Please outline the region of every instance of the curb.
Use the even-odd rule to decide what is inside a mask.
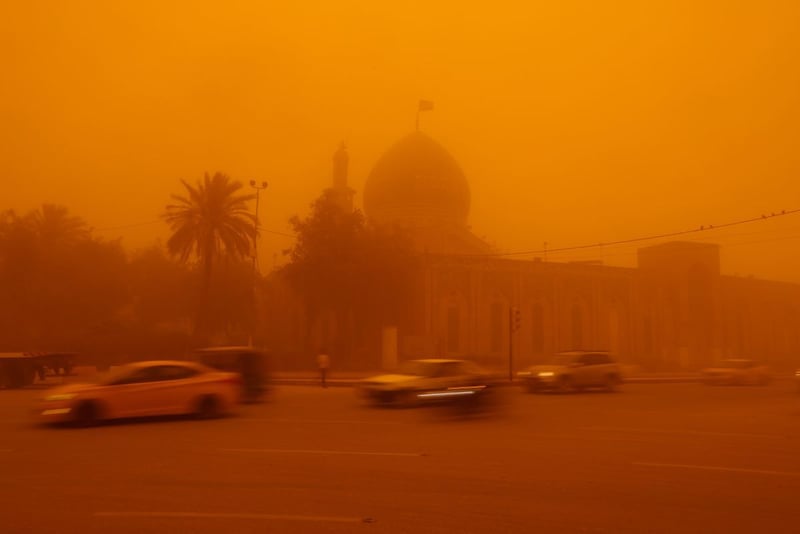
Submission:
[[[697,383],[701,382],[701,377],[695,376],[677,376],[673,377],[631,377],[623,379],[623,384],[651,384],[674,383]],[[273,378],[270,383],[277,385],[314,386],[321,387],[319,379],[311,378]],[[360,379],[332,379],[327,381],[328,387],[356,387],[361,381]],[[518,386],[522,385],[522,380],[509,381],[505,379],[497,383],[502,386]]]

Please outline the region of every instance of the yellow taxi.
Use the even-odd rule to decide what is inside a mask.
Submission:
[[[91,382],[67,384],[49,389],[36,406],[35,415],[43,422],[66,422],[88,426],[103,420],[164,415],[193,414],[207,419],[231,412],[238,401],[241,393],[241,379],[237,373],[222,372],[195,362],[163,360],[137,362],[121,366]]]

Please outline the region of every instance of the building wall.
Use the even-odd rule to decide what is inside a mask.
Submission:
[[[398,326],[399,358],[444,357],[470,358],[493,368],[507,369],[509,357],[509,339],[513,339],[515,369],[538,362],[555,352],[574,349],[610,350],[622,363],[650,370],[696,370],[726,356],[762,360],[781,370],[800,366],[800,286],[720,275],[718,249],[715,245],[670,243],[641,250],[639,268],[622,268],[597,265],[429,255],[422,260],[415,291],[403,319]],[[270,308],[264,334],[268,345],[287,366],[300,366],[314,354],[315,346],[334,336],[331,330],[342,326],[322,316],[310,319],[286,285],[271,289],[265,300]],[[350,354],[334,354],[341,368],[380,368],[380,334],[355,325]],[[520,308],[521,329],[509,335],[509,308]]]
[[[417,345],[436,348],[427,355],[470,358],[494,367],[506,367],[509,359],[509,343],[512,339],[515,366],[525,366],[541,360],[554,352],[577,349],[609,350],[623,363],[654,370],[700,369],[724,357],[749,357],[787,368],[800,364],[800,286],[720,276],[718,246],[693,243],[670,243],[641,250],[639,268],[632,269],[593,265],[490,259],[464,259],[445,256],[429,257],[423,266],[427,281],[426,309],[417,312],[429,318],[422,330],[404,333],[428,341]],[[521,328],[513,334],[509,333],[510,307],[521,309]],[[401,351],[401,357],[420,356]]]

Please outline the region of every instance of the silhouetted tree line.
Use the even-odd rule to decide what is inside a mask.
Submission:
[[[107,241],[95,236],[85,221],[73,215],[63,206],[45,205],[24,215],[9,210],[0,214],[0,351],[76,351],[84,362],[103,364],[145,358],[182,357],[194,344],[244,342],[251,317],[251,270],[246,261],[224,261],[210,274],[198,261],[174,261],[162,246],[158,245],[127,255],[118,240]],[[208,327],[201,339],[192,336],[198,307],[201,299],[204,307],[203,319]]]
[[[138,359],[183,357],[194,347],[225,344],[269,343],[270,324],[283,310],[266,311],[269,302],[256,309],[257,294],[267,297],[271,280],[286,279],[304,309],[307,334],[291,352],[300,353],[318,349],[318,343],[328,343],[335,356],[348,355],[367,345],[376,347],[381,326],[398,323],[406,312],[415,270],[412,243],[397,230],[370,225],[359,211],[344,212],[329,191],[314,202],[308,218],[293,217],[290,221],[297,235],[296,245],[288,252],[291,262],[268,279],[259,278],[252,268],[252,246],[257,233],[257,222],[246,204],[254,195],[241,193],[242,185],[220,172],[191,184],[183,180],[184,193],[173,195],[162,216],[173,232],[167,243],[126,255],[120,241],[98,238],[83,219],[70,213],[66,207],[46,204],[23,215],[10,210],[0,213],[0,351],[76,351],[86,363],[106,364]],[[330,338],[313,337],[313,328],[324,315],[337,321]]]

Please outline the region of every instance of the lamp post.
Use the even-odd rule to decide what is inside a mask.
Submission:
[[[257,305],[257,289],[256,285],[257,279],[257,263],[258,255],[257,248],[258,240],[259,222],[258,218],[260,197],[260,192],[268,187],[268,183],[265,181],[258,183],[254,180],[250,180],[249,184],[256,190],[255,225],[255,231],[253,237],[252,279],[253,314],[253,323],[249,338],[249,346],[253,347],[253,339],[257,321]]]

